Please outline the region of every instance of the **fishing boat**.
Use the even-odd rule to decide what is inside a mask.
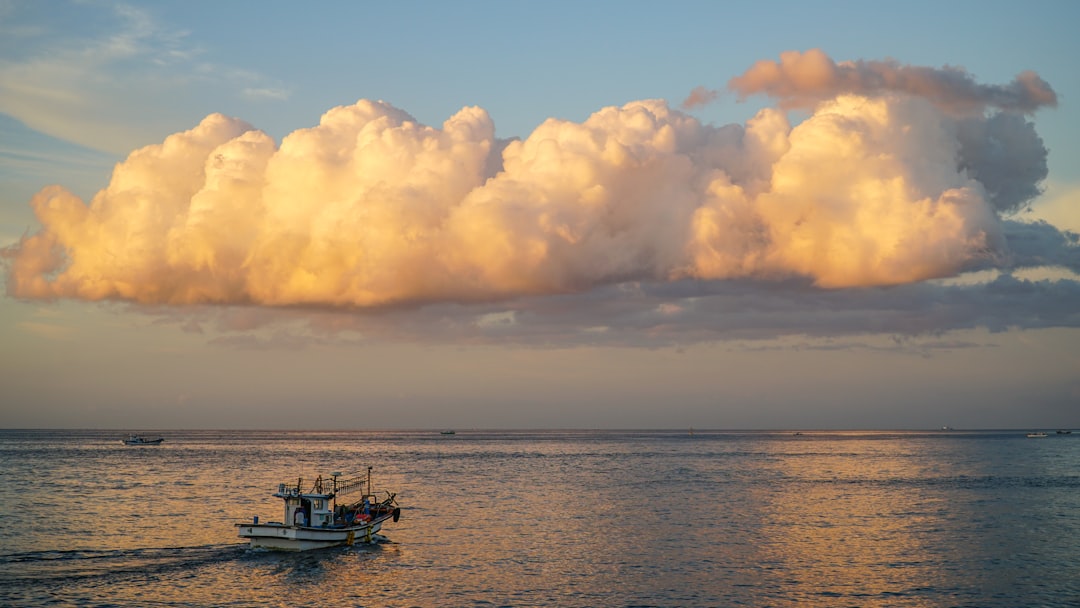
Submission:
[[[122,440],[125,445],[160,445],[165,440],[161,437],[150,439],[134,434],[130,434],[126,439]]]
[[[399,521],[400,511],[395,499],[396,494],[386,491],[378,496],[372,488],[370,466],[366,476],[344,478],[340,472],[331,473],[329,479],[319,475],[306,491],[302,477],[293,485],[281,483],[273,496],[282,499],[284,503],[283,521],[260,522],[258,516],[254,516],[252,523],[238,523],[239,537],[249,539],[251,548],[287,551],[304,551],[336,546],[378,542],[385,539],[377,534],[386,520]],[[353,501],[339,503],[339,499],[351,493]]]
[[[1028,438],[1045,438],[1048,436],[1047,433],[1043,432],[1031,432],[1026,434],[1027,439]]]

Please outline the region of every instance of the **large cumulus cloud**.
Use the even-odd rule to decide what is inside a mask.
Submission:
[[[1046,150],[1026,114],[1056,101],[1051,88],[1034,74],[1023,74],[1007,86],[979,85],[966,73],[877,62],[836,63],[817,50],[757,64],[731,85],[744,94],[766,93],[811,112],[795,126],[782,109],[765,108],[744,124],[709,126],[657,99],[601,109],[582,123],[550,119],[522,140],[500,140],[486,110],[466,107],[437,127],[425,126],[389,103],[364,100],[327,111],[317,126],[294,132],[278,142],[241,120],[213,114],[192,129],[135,152],[116,167],[110,185],[86,203],[58,185],[45,188],[30,201],[41,226],[5,251],[8,295],[29,299],[72,298],[172,305],[223,304],[324,307],[346,309],[505,301],[523,297],[594,293],[628,282],[745,281],[779,284],[788,281],[829,289],[905,285],[988,267],[1015,267],[1005,216],[1031,203],[1046,175]],[[1076,255],[1047,254],[1074,265]],[[1059,238],[1058,252],[1075,245]]]

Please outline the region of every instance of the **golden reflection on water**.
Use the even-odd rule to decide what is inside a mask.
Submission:
[[[761,505],[755,561],[764,586],[801,590],[800,603],[828,605],[833,597],[865,597],[868,603],[934,586],[936,575],[927,565],[940,562],[940,549],[930,542],[947,504],[937,493],[905,481],[926,475],[927,471],[914,471],[912,455],[894,452],[896,445],[880,442],[795,443],[773,444],[778,451],[771,466],[780,483],[758,486],[755,502]],[[808,451],[797,458],[784,457],[800,449]],[[781,573],[782,580],[773,580],[773,573]]]

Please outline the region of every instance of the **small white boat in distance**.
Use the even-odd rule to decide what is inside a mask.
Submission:
[[[1026,437],[1031,438],[1044,438],[1048,437],[1047,433],[1043,432],[1031,432],[1026,434]]]
[[[373,490],[371,483],[371,466],[366,477],[342,478],[339,472],[331,473],[330,478],[318,477],[306,491],[301,477],[293,487],[281,482],[273,496],[284,500],[284,517],[282,522],[273,521],[260,523],[258,515],[249,523],[238,523],[239,537],[249,539],[250,547],[286,551],[303,551],[359,543],[373,543],[384,522],[391,519],[396,523],[401,515],[395,500],[396,494],[384,491],[381,500]],[[338,504],[339,497],[352,493],[357,500],[346,504]]]
[[[148,439],[136,434],[131,434],[122,442],[126,445],[160,445],[164,440],[161,436],[154,439]]]

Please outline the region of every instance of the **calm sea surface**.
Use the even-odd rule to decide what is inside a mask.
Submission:
[[[897,433],[893,432],[694,432],[431,432],[301,432],[167,431],[161,447],[122,446],[125,431],[0,431],[0,606],[898,606],[1080,606],[1080,433],[1028,440],[1022,432]],[[336,471],[359,473],[373,465],[376,487],[397,491],[403,516],[383,528],[383,544],[284,555],[248,550],[235,533],[237,521],[281,519],[279,500],[270,496],[279,483]]]

